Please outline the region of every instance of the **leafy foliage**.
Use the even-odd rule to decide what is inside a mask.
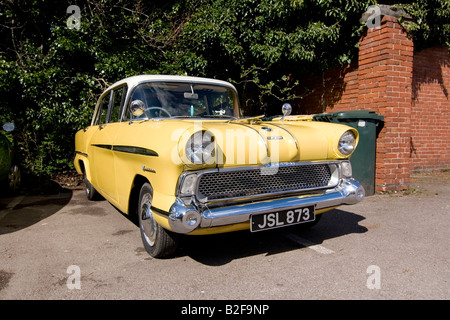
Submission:
[[[299,88],[298,79],[304,75],[321,72],[332,66],[349,63],[356,57],[358,40],[364,27],[359,21],[361,14],[376,0],[352,0],[171,0],[163,2],[137,0],[91,0],[77,1],[80,11],[80,28],[69,28],[66,23],[72,14],[66,10],[72,3],[68,1],[46,0],[0,0],[0,117],[1,122],[14,121],[16,125],[15,138],[24,167],[29,173],[40,176],[50,175],[57,170],[72,168],[74,133],[89,124],[97,98],[107,86],[120,79],[132,75],[148,73],[197,75],[229,80],[238,87],[246,114],[278,114],[283,101],[301,99],[303,88]],[[447,0],[418,0],[403,7],[416,18],[409,26],[413,36],[426,46],[435,43],[448,44],[449,26],[449,6]]]
[[[402,18],[399,20],[403,25],[411,34],[414,39],[414,43],[416,50],[421,50],[421,49],[437,45],[441,45],[450,47],[450,1],[446,0],[417,0],[416,2],[405,4],[396,5],[396,6],[405,10],[412,18],[412,20]]]
[[[302,1],[280,0],[221,0],[206,2],[194,12],[184,27],[177,46],[189,51],[178,59],[189,73],[209,75],[227,79],[237,85],[242,95],[241,100],[247,113],[279,113],[281,101],[299,98],[296,78],[308,73],[321,71],[340,63],[349,62],[356,54],[355,46],[358,41],[361,28],[359,21],[361,15],[373,1]]]

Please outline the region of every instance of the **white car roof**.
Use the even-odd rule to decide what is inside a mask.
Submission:
[[[118,81],[109,87],[107,90],[113,87],[126,83],[128,87],[132,87],[140,83],[150,81],[176,82],[202,83],[213,84],[225,86],[232,88],[236,91],[236,89],[231,83],[224,81],[210,78],[196,77],[188,76],[166,75],[139,75],[133,76]]]

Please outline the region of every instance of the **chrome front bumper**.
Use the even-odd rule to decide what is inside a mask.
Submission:
[[[279,210],[285,210],[302,207],[310,205],[315,205],[316,210],[339,206],[340,205],[350,205],[358,203],[365,197],[365,193],[364,189],[359,182],[353,179],[342,179],[341,183],[334,188],[322,191],[320,194],[310,195],[296,196],[235,205],[229,205],[224,207],[210,208],[207,206],[199,207],[193,204],[187,206],[179,199],[172,205],[168,214],[168,218],[169,224],[173,232],[180,233],[188,233],[197,228],[205,228],[229,225],[250,221],[250,216],[253,214],[272,212]],[[156,214],[162,214],[159,210]]]

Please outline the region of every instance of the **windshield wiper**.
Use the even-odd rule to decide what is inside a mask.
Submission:
[[[173,116],[170,118],[220,118],[233,119],[237,119],[236,117],[227,115],[206,115],[200,116],[196,115],[198,116]]]
[[[170,118],[202,118],[199,116],[173,116]]]
[[[236,117],[228,115],[206,115],[203,117],[208,118],[230,118],[237,119]]]

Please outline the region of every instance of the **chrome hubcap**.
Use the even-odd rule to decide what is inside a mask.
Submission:
[[[157,231],[157,226],[154,220],[151,208],[152,196],[149,194],[145,194],[142,199],[140,211],[139,216],[140,226],[143,233],[147,242],[151,246],[153,246],[156,240]]]

